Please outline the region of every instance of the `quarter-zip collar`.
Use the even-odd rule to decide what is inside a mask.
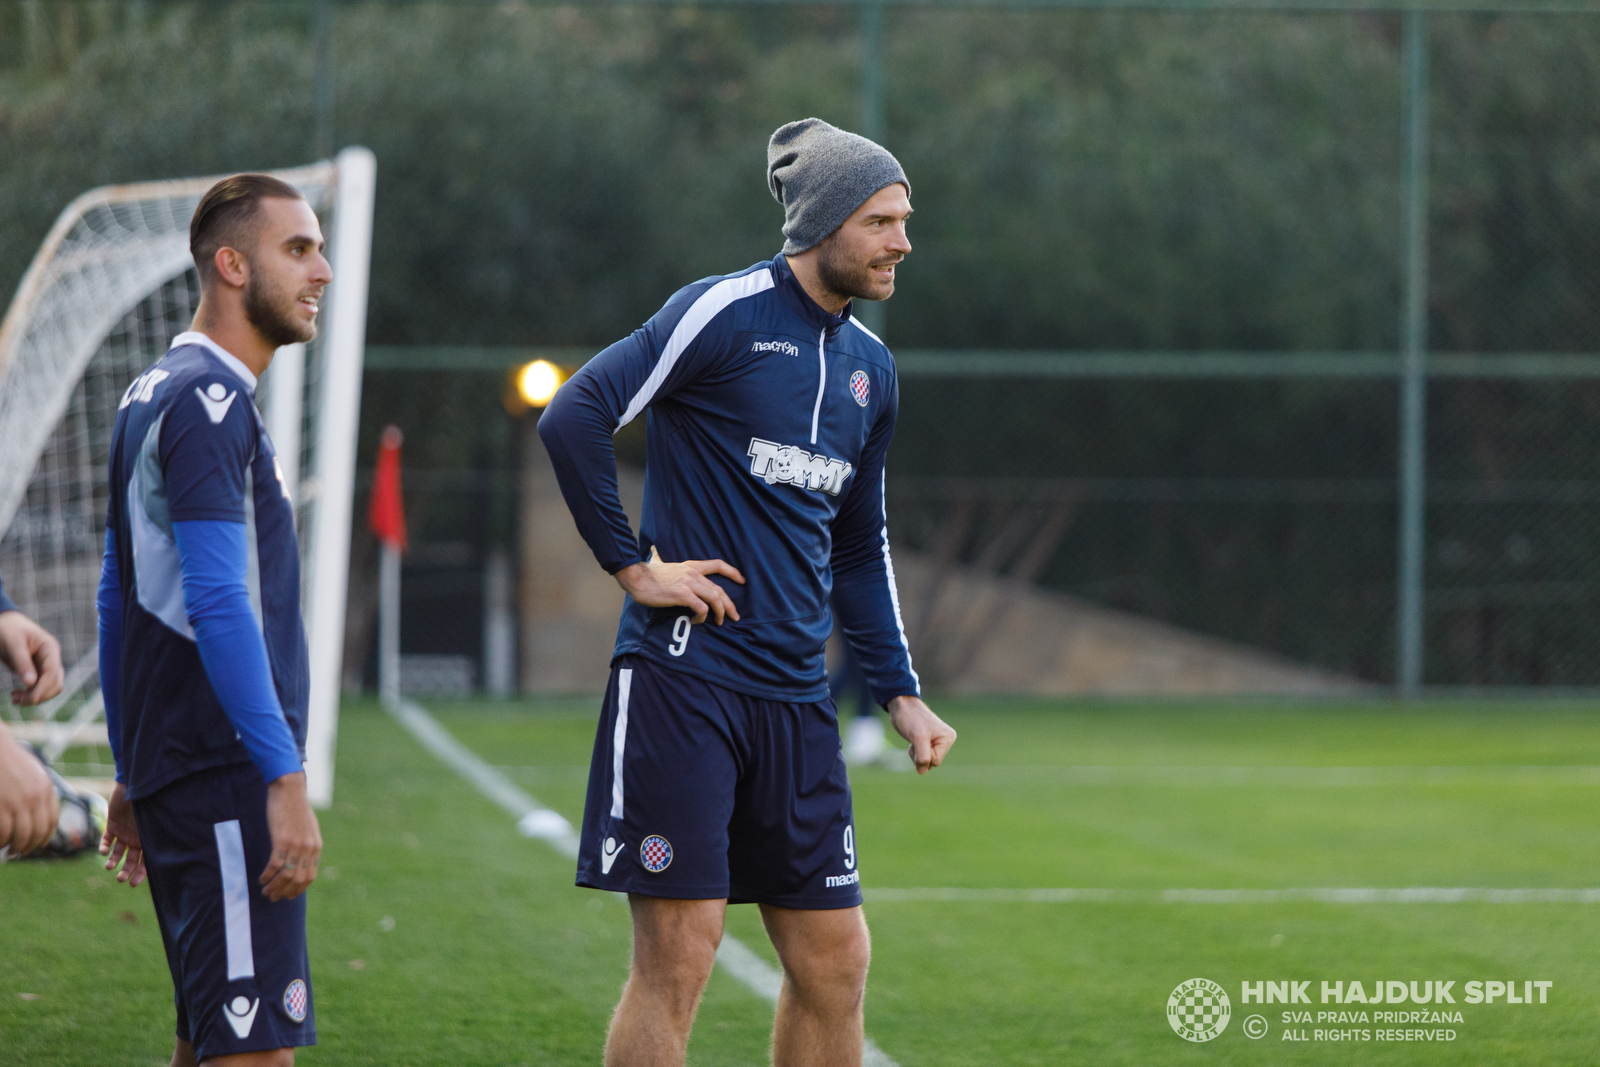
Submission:
[[[837,333],[850,319],[853,303],[847,303],[840,315],[832,315],[824,309],[807,293],[787,262],[786,257],[780,254],[772,262],[772,267],[777,284],[776,289],[787,305],[819,331],[825,331],[828,340],[832,341]]]

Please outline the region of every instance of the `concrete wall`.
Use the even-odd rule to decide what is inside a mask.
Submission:
[[[576,529],[540,440],[530,424],[525,431],[519,526],[519,688],[526,693],[599,693],[605,688],[624,595],[612,577],[602,570]],[[642,505],[643,471],[625,467],[618,471],[622,502],[636,529]]]
[[[926,686],[955,692],[1049,695],[1213,695],[1330,693],[1360,688],[1355,681],[1291,661],[1265,650],[1217,639],[1050,591],[957,568],[934,583],[931,560],[914,553],[895,552],[902,604],[911,612],[928,612],[929,618],[907,618]]]

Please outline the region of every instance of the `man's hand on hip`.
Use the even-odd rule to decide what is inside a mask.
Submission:
[[[47,843],[56,828],[59,815],[58,801],[53,783],[36,757],[19,743],[0,724],[0,846],[9,846],[12,856],[23,855]]]
[[[265,887],[264,895],[275,902],[300,896],[315,878],[322,847],[319,825],[307,797],[305,773],[297,772],[280,777],[268,785],[267,813],[272,845],[271,860],[257,881]]]
[[[887,707],[893,726],[909,743],[909,753],[920,775],[940,765],[957,738],[956,731],[942,720],[918,696],[904,695],[889,700]]]
[[[741,573],[723,560],[693,560],[674,563],[663,562],[653,548],[650,561],[625,567],[614,575],[616,580],[635,602],[647,607],[685,607],[694,612],[692,620],[696,624],[705,622],[709,615],[713,615],[720,626],[726,617],[738,621],[740,617],[726,591],[706,577],[712,574],[720,574],[740,584],[745,581]]]

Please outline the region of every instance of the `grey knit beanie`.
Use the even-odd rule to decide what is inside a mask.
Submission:
[[[783,125],[771,137],[767,151],[767,175],[770,192],[785,209],[783,254],[801,254],[827,237],[876,192],[894,183],[903,183],[910,190],[909,182],[895,156],[869,139],[839,129],[818,118],[809,118]]]

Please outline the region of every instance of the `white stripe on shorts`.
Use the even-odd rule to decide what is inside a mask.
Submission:
[[[623,668],[618,671],[618,708],[613,743],[613,779],[611,817],[618,819],[623,817],[624,803],[623,765],[627,726],[629,698],[633,669]]]
[[[223,895],[228,974],[228,981],[255,977],[248,882],[240,824],[237,819],[213,824],[217,843]]]

